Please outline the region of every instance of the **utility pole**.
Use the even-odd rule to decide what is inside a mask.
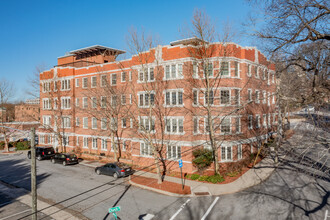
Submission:
[[[37,220],[37,195],[36,178],[36,157],[35,138],[35,128],[31,128],[31,184],[32,202],[32,220]]]

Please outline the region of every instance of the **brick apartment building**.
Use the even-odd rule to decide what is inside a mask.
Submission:
[[[277,116],[275,112],[275,84],[274,67],[259,50],[253,47],[242,47],[233,43],[225,45],[214,43],[209,46],[215,51],[205,59],[192,53],[197,47],[198,39],[193,38],[173,42],[166,46],[158,46],[126,60],[115,60],[124,51],[102,46],[93,46],[70,52],[66,55],[58,58],[58,65],[51,69],[40,74],[41,91],[40,96],[41,105],[40,118],[41,126],[38,131],[40,145],[53,145],[61,150],[61,146],[66,146],[66,150],[71,150],[83,155],[101,159],[114,158],[114,148],[122,161],[141,166],[148,166],[154,163],[153,152],[150,145],[157,147],[169,170],[178,170],[177,159],[183,159],[183,171],[190,173],[196,169],[192,164],[192,151],[199,147],[210,148],[210,129],[218,146],[218,157],[221,164],[238,161],[247,156],[259,146],[261,141],[266,141],[277,122]],[[208,125],[211,117],[212,126]]]

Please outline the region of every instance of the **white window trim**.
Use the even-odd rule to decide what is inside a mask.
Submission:
[[[156,94],[154,90],[150,90],[152,91],[142,91],[137,93],[138,97],[138,107],[141,108],[147,108],[151,107],[155,105],[155,99]],[[145,105],[145,95],[148,94],[149,96],[149,105]],[[150,96],[152,93],[154,96],[154,103],[152,106],[150,101],[150,99],[151,101]],[[140,97],[141,93],[143,96],[143,105],[141,105],[140,101]]]
[[[96,76],[92,76],[91,79],[91,88],[96,88],[97,86],[97,77]],[[93,87],[93,81],[95,82],[95,84]],[[92,79],[96,79],[94,80]]]
[[[75,87],[79,87],[79,78],[76,78],[75,81]]]
[[[83,129],[88,129],[88,117],[83,117]],[[87,121],[87,125],[85,127],[85,119]]]
[[[148,146],[148,152],[150,153],[146,154],[142,154],[142,144],[146,145],[146,144],[145,142],[140,142],[140,157],[145,157],[149,158],[153,157],[152,152],[152,150],[150,144],[148,144],[147,143]]]
[[[180,160],[182,157],[182,146],[174,144],[168,144],[166,147],[166,158],[167,160],[176,161]],[[172,155],[169,155],[169,153],[168,148],[170,147],[172,148],[171,150],[171,154],[173,154],[172,151],[173,153],[173,147],[174,149],[175,147],[176,157],[172,157]],[[178,148],[180,148],[180,157],[178,157]]]
[[[163,80],[166,81],[182,79],[184,78],[183,63],[166,63],[168,64],[164,64],[163,67],[164,71],[164,75]],[[172,76],[172,65],[176,65],[175,66],[176,77],[174,79]],[[166,77],[166,66],[169,66],[169,76],[171,77],[167,78]],[[179,74],[179,65],[183,66],[182,67],[182,72],[183,73]]]
[[[92,118],[92,129],[95,130],[97,129],[97,118],[93,117]],[[95,121],[95,125],[94,123]]]
[[[89,145],[88,141],[88,137],[83,137],[83,147],[84,149],[88,149],[88,143]]]
[[[233,147],[231,146],[221,146],[220,150],[221,148],[220,154],[221,152],[221,156],[220,159],[221,157],[221,162],[228,162],[233,161]],[[225,159],[222,159],[222,148],[225,148]],[[230,148],[231,154],[231,159],[228,159],[228,155],[227,151],[228,153],[228,148]]]
[[[254,129],[253,128],[253,115],[248,115],[248,130]],[[251,120],[251,124],[250,126],[250,122]]]

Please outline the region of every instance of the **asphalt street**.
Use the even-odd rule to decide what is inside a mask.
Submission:
[[[321,129],[311,129],[310,124],[295,124],[296,133],[292,138],[285,142],[281,149],[282,157],[279,165],[270,178],[258,185],[238,193],[227,195],[190,198],[184,197],[179,198],[167,196],[148,191],[128,185],[123,178],[115,181],[112,177],[94,174],[94,169],[83,165],[62,166],[61,164],[52,164],[49,160],[37,161],[38,187],[38,195],[51,204],[60,206],[72,213],[76,213],[89,219],[111,219],[107,209],[116,206],[121,206],[121,211],[117,213],[121,219],[139,219],[144,216],[155,216],[151,219],[295,219],[325,219],[326,211],[330,211],[329,202],[330,177],[327,171],[329,167],[329,161],[323,158],[329,158],[329,146],[326,144],[330,134]],[[19,155],[0,155],[0,181],[30,190],[30,168],[29,161],[24,154]],[[7,211],[12,206],[20,206],[15,202],[15,198],[2,197],[1,191],[0,204],[5,204],[0,207],[0,219],[13,214]],[[26,210],[26,206],[16,211]],[[318,153],[323,151],[325,155]]]

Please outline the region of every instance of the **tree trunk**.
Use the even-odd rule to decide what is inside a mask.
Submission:
[[[159,161],[157,153],[158,154],[157,150],[154,148],[153,144],[152,143],[153,148],[153,152],[155,160],[156,169],[157,175],[157,183],[160,184],[162,183],[162,177],[160,169]]]
[[[9,148],[7,138],[7,137],[4,133],[4,140],[5,144],[4,149],[6,152],[9,152]]]
[[[112,131],[111,133],[111,137],[114,153],[114,160],[118,162],[119,162],[117,156],[117,149],[116,145],[114,141],[114,135]]]

